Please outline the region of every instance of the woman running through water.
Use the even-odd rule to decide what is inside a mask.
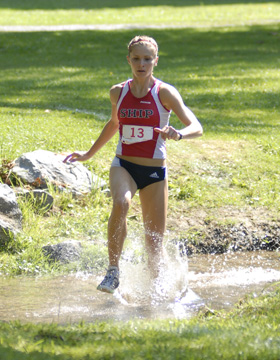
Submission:
[[[136,36],[129,42],[127,59],[132,71],[132,79],[113,86],[110,91],[111,107],[111,118],[105,125],[97,140],[85,154],[75,152],[67,156],[63,162],[85,161],[94,156],[119,130],[119,140],[114,158],[110,170],[110,186],[113,203],[111,214],[108,223],[108,244],[109,266],[105,277],[96,289],[112,294],[119,285],[119,262],[127,232],[127,215],[133,196],[139,190],[145,234],[145,244],[148,256],[148,264],[152,277],[157,278],[163,257],[163,238],[166,227],[168,195],[168,190],[166,160],[166,140],[172,140],[176,141],[195,138],[202,135],[202,127],[194,114],[184,103],[180,94],[174,87],[155,78],[153,74],[154,67],[158,65],[158,45],[153,38],[146,36]],[[184,126],[180,131],[168,124],[171,111],[175,113]]]

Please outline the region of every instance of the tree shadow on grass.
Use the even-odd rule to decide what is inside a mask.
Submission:
[[[196,29],[173,29],[161,30],[153,29],[137,30],[137,33],[145,33],[156,38],[159,45],[160,67],[165,71],[172,67],[180,68],[190,71],[196,70],[198,75],[205,73],[221,72],[229,67],[236,66],[244,68],[244,70],[256,67],[263,69],[271,67],[278,67],[280,49],[279,45],[280,33],[280,24],[268,26],[252,26],[236,31],[225,31],[218,29],[207,31]],[[117,30],[113,31],[87,31],[65,32],[60,31],[48,32],[17,33],[0,33],[0,55],[1,69],[26,69],[34,67],[41,67],[45,68],[69,66],[96,70],[105,69],[110,73],[117,66],[118,70],[127,68],[126,56],[127,52],[126,46],[131,38],[136,35],[136,30]]]
[[[6,108],[39,109],[85,109],[90,112],[109,115],[110,105],[108,93],[111,86],[130,77],[131,73],[126,58],[126,45],[135,34],[132,30],[106,32],[102,31],[7,33],[0,34],[0,61],[3,74],[0,83],[1,106]],[[258,82],[263,81],[261,76],[250,76],[251,72],[257,73],[279,68],[280,51],[279,44],[279,26],[274,26],[253,26],[237,31],[225,31],[218,29],[207,32],[203,30],[189,29],[149,30],[148,34],[156,38],[159,44],[160,52],[159,66],[155,70],[155,76],[176,86],[187,101],[188,106],[202,110],[233,109],[238,112],[255,109],[264,110],[278,110],[280,95],[278,91],[261,92],[242,89],[242,83]],[[228,122],[223,118],[223,129],[232,133],[232,126],[240,127],[240,120],[230,118]],[[236,75],[241,89],[237,96],[230,86]],[[245,131],[260,130],[260,126],[252,120],[249,127],[244,124]],[[221,97],[216,89],[228,82],[225,92]],[[195,93],[198,88],[206,88],[204,92]],[[213,123],[210,119],[201,119],[206,122]],[[272,125],[268,121],[263,127]]]

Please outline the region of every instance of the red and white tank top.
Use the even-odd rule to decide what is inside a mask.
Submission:
[[[159,93],[160,85],[162,82],[156,79],[154,85],[144,98],[138,98],[133,95],[130,89],[131,80],[126,81],[123,85],[117,105],[119,124],[119,141],[117,147],[116,154],[120,155],[142,157],[158,159],[166,159],[166,147],[165,142],[159,134],[153,130],[156,127],[161,128],[169,123],[170,111],[163,106],[159,98]]]

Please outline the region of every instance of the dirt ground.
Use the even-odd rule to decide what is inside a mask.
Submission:
[[[170,232],[179,234],[179,240],[177,236],[175,241],[179,241],[181,250],[185,254],[189,255],[201,253],[223,253],[229,251],[246,251],[263,250],[272,251],[279,250],[280,246],[280,221],[279,214],[273,214],[266,209],[262,208],[255,208],[237,209],[228,207],[217,209],[207,210],[196,209],[189,212],[185,211],[178,216],[178,213],[175,214],[169,213],[168,220],[168,228]]]

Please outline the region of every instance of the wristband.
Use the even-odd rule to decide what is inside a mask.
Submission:
[[[183,136],[181,132],[178,132],[179,136],[178,141],[181,140]]]

